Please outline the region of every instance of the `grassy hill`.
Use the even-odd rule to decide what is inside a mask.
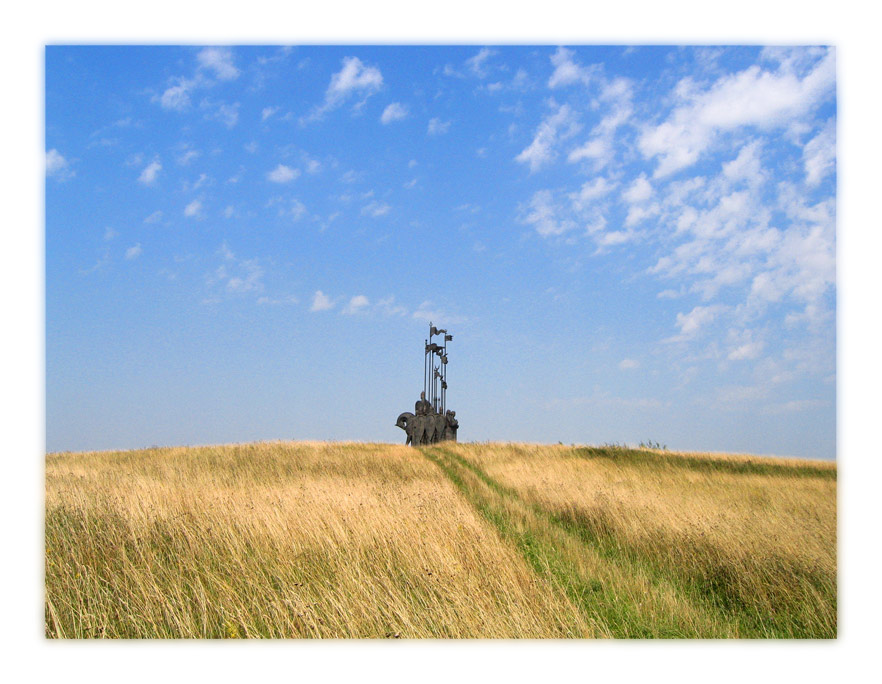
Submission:
[[[300,442],[47,455],[46,466],[46,636],[51,637],[156,637],[561,638],[571,637],[662,638],[832,638],[836,636],[836,465],[823,462],[631,449],[501,444],[447,444],[419,449],[381,444]]]

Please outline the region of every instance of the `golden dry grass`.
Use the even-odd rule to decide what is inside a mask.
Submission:
[[[836,471],[834,464],[720,455],[502,444],[447,444],[420,449],[378,444],[263,443],[244,445],[48,455],[46,463],[46,634],[50,637],[286,637],[488,637],[830,637],[836,634]]]
[[[717,609],[741,636],[836,636],[836,467],[833,463],[719,454],[683,454],[661,451],[492,444],[452,447],[454,452],[520,498],[588,539],[592,548],[613,553],[626,564],[675,581],[684,596]]]
[[[531,571],[524,559],[501,541],[493,528],[467,504],[441,472],[417,451],[400,446],[305,443],[264,443],[238,446],[160,449],[134,452],[48,455],[46,470],[46,631],[49,636],[68,637],[547,637],[592,636],[596,631],[567,597]]]

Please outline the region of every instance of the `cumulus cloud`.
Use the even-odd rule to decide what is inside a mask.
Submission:
[[[721,133],[749,126],[767,130],[786,125],[808,112],[826,97],[832,94],[835,82],[834,50],[828,49],[806,74],[800,75],[792,61],[783,61],[775,71],[768,71],[755,64],[740,72],[721,77],[704,91],[688,77],[679,83],[675,93],[679,103],[663,123],[645,128],[638,141],[640,149],[646,159],[659,158],[654,177],[663,177],[694,164]]]
[[[411,316],[415,319],[431,322],[440,327],[465,322],[466,318],[452,314],[437,308],[433,302],[425,299]]]
[[[294,169],[282,164],[280,164],[266,175],[269,181],[276,183],[287,183],[297,178],[300,174],[299,169]]]
[[[362,97],[361,105],[373,94],[380,90],[383,84],[383,78],[379,69],[364,65],[358,57],[343,57],[341,70],[333,74],[325,94],[325,100],[323,104],[315,108],[302,122],[306,122],[321,119],[328,112],[340,106],[354,94]]]
[[[555,69],[548,82],[548,87],[553,89],[562,86],[570,85],[576,83],[589,84],[597,67],[583,67],[573,59],[574,51],[559,46],[557,50],[551,57],[551,61]]]
[[[576,227],[576,223],[569,218],[561,216],[562,211],[555,203],[551,190],[541,190],[534,193],[528,204],[521,211],[522,216],[521,221],[526,224],[532,225],[540,236],[545,237],[560,235]]]
[[[206,47],[197,54],[197,61],[200,68],[214,73],[215,77],[221,80],[235,80],[239,75],[239,70],[233,65],[233,54],[231,49],[215,47]]]
[[[634,204],[644,202],[652,196],[653,190],[652,186],[647,179],[644,173],[637,177],[626,190],[622,194],[623,199],[630,204]]]
[[[71,178],[76,174],[70,167],[69,161],[54,148],[46,153],[45,163],[46,175],[60,181],[64,181]]]
[[[365,310],[369,305],[369,301],[367,297],[363,295],[357,295],[352,297],[346,307],[343,309],[341,313],[349,315],[355,314]]]
[[[567,158],[570,163],[586,160],[592,161],[597,171],[613,160],[615,137],[620,127],[629,122],[633,114],[633,87],[630,81],[624,78],[617,78],[607,82],[603,79],[597,78],[603,83],[600,95],[595,104],[598,108],[602,107],[606,113],[598,124],[594,126],[590,133],[590,138],[581,146],[570,151]]]
[[[806,182],[810,187],[816,187],[830,173],[835,169],[836,156],[835,123],[831,118],[817,135],[805,145],[803,154]]]
[[[429,122],[427,130],[429,135],[440,135],[448,132],[451,123],[450,121],[444,122],[439,118],[432,118]]]
[[[402,120],[406,118],[408,114],[408,109],[404,106],[397,102],[395,102],[388,105],[383,112],[380,119],[382,124],[388,124],[394,121]]]
[[[482,79],[486,77],[487,73],[485,66],[486,61],[492,56],[496,54],[496,51],[489,48],[482,48],[476,55],[466,60],[465,64],[474,75]]]
[[[314,312],[328,310],[333,308],[334,304],[332,300],[320,290],[317,290],[314,294],[310,310]]]
[[[729,360],[743,360],[756,359],[763,350],[764,344],[758,341],[751,341],[740,345],[731,350],[726,358]]]
[[[186,217],[197,218],[201,215],[202,207],[202,202],[197,199],[191,202],[186,206],[184,210],[184,214]]]
[[[726,307],[719,305],[711,306],[697,306],[687,313],[678,313],[676,317],[676,324],[680,329],[680,334],[677,340],[685,340],[694,338],[702,329],[714,321],[717,317]]]
[[[552,101],[551,106],[555,111],[546,116],[537,129],[532,143],[515,158],[518,162],[529,164],[531,172],[536,171],[554,159],[556,152],[556,146],[559,141],[564,140],[576,134],[581,129],[576,112],[567,104],[558,106]]]
[[[742,147],[737,157],[733,160],[723,164],[723,175],[730,181],[747,180],[750,184],[755,184],[763,180],[762,170],[760,156],[761,142],[755,141]]]
[[[377,201],[373,201],[362,208],[361,215],[376,218],[387,214],[391,209],[390,205]]]
[[[173,80],[174,85],[168,87],[159,98],[160,105],[165,109],[176,111],[184,111],[191,105],[190,95],[197,84],[197,80],[180,77]]]
[[[148,166],[144,168],[138,179],[138,182],[144,185],[150,186],[154,185],[157,179],[158,175],[162,168],[161,163],[157,160],[153,160]]]
[[[258,259],[240,259],[231,251],[226,242],[223,242],[217,252],[221,260],[221,264],[211,273],[207,276],[206,281],[209,287],[213,288],[220,294],[238,295],[263,292],[264,287],[262,281],[264,271]]]

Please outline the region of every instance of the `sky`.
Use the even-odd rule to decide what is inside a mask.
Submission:
[[[426,46],[57,46],[45,51],[46,449],[52,451],[297,439],[404,442],[395,417],[412,406],[422,388],[423,344],[430,322],[450,330],[448,406],[457,411],[460,439],[602,444],[652,441],[673,448],[832,458],[836,457],[836,57],[828,47]]]

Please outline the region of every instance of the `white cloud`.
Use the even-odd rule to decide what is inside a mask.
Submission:
[[[118,236],[118,232],[111,227],[106,227],[104,237],[105,240],[108,241]]]
[[[356,295],[351,298],[347,306],[343,309],[341,313],[349,315],[355,314],[365,309],[369,305],[369,301],[367,297],[363,295]]]
[[[181,154],[176,157],[176,160],[179,165],[186,166],[192,161],[198,158],[201,154],[198,150],[187,148]]]
[[[713,322],[719,313],[726,309],[721,305],[714,305],[712,306],[696,306],[688,314],[678,313],[676,317],[676,324],[680,329],[679,339],[682,340],[694,338],[702,328]]]
[[[231,130],[238,122],[240,103],[227,104],[204,99],[200,104],[201,109],[206,110],[205,117],[208,120],[214,120],[219,122]]]
[[[835,126],[834,120],[830,119],[818,135],[806,144],[803,151],[806,179],[806,183],[811,187],[815,187],[830,173],[835,169],[836,155]]]
[[[205,279],[210,287],[221,286],[223,292],[237,295],[261,292],[263,288],[262,278],[265,272],[257,259],[238,259],[225,242],[223,242],[218,250],[217,255],[222,259],[222,263]],[[216,299],[211,301],[220,301]]]
[[[390,297],[378,301],[375,306],[376,310],[387,316],[404,316],[408,314],[407,309],[403,306],[396,304],[394,296],[388,296]]]
[[[576,134],[580,128],[575,111],[569,105],[565,104],[560,106],[543,120],[538,127],[532,143],[515,158],[518,162],[529,164],[531,172],[535,172],[543,166],[553,160],[556,154],[555,147],[559,140],[564,140]],[[553,101],[550,106],[556,107]]]
[[[342,67],[340,71],[332,75],[329,85],[326,91],[324,103],[319,107],[315,108],[309,116],[302,120],[303,123],[320,119],[328,112],[338,107],[353,94],[358,94],[364,97],[363,102],[383,86],[383,78],[381,72],[375,67],[369,67],[365,65],[356,57],[344,57],[342,61]]]
[[[613,161],[615,136],[619,128],[629,121],[633,113],[633,88],[631,82],[624,78],[617,78],[602,85],[600,97],[591,105],[607,112],[598,124],[592,129],[590,138],[583,145],[572,150],[568,155],[568,162],[573,163],[585,160],[593,160],[596,171]]]
[[[262,291],[263,287],[261,280],[264,272],[256,259],[238,261],[238,267],[240,272],[235,275],[229,277],[226,283],[226,290],[233,293],[242,293]]]
[[[619,364],[619,368],[622,370],[630,370],[639,368],[640,364],[637,360],[627,358],[622,360]]]
[[[820,101],[832,93],[835,83],[834,49],[829,49],[802,78],[795,70],[792,62],[782,61],[777,71],[767,71],[756,65],[734,74],[723,76],[702,92],[691,79],[683,79],[675,89],[678,105],[663,123],[645,128],[639,139],[639,147],[645,158],[660,158],[653,176],[663,177],[695,163],[720,133],[748,126],[768,130],[786,125],[809,111]]]
[[[282,164],[280,164],[266,175],[269,181],[276,183],[287,183],[297,178],[300,174],[299,169],[294,169]]]
[[[334,305],[333,301],[320,290],[317,290],[314,295],[310,311],[316,312],[317,311],[322,311],[331,309]]]
[[[375,218],[388,214],[391,209],[389,205],[375,200],[370,203],[361,209],[361,215],[366,215]]]
[[[171,86],[165,90],[159,99],[160,105],[165,109],[177,111],[185,111],[190,105],[190,94],[197,84],[195,80],[181,77],[174,80],[176,85]]]
[[[187,217],[199,217],[202,209],[202,201],[198,200],[194,200],[187,205],[184,210],[184,215]]]
[[[413,318],[431,322],[440,328],[448,325],[465,322],[465,318],[456,315],[452,315],[442,310],[436,308],[432,301],[426,300],[421,303],[418,308],[412,315]]]
[[[750,341],[752,342],[747,342],[731,350],[727,357],[728,360],[749,360],[756,359],[762,351],[764,347],[763,343],[759,341]]]
[[[574,52],[559,46],[557,50],[550,58],[555,69],[548,82],[548,87],[553,89],[560,86],[564,86],[579,82],[585,85],[589,84],[596,69],[589,67],[584,67],[578,64],[573,58]]]
[[[267,107],[262,110],[261,119],[262,122],[265,121],[275,114],[279,109],[279,107]]]
[[[125,259],[132,260],[136,258],[141,255],[142,251],[141,244],[137,242],[137,244],[127,249],[125,253]]]
[[[145,224],[153,224],[157,223],[161,221],[163,217],[163,213],[161,210],[157,210],[143,220]]]
[[[477,54],[465,61],[466,64],[473,74],[481,78],[485,78],[487,74],[484,65],[488,58],[496,54],[496,51],[489,48],[482,48]]]
[[[47,176],[56,178],[58,180],[64,181],[72,178],[75,174],[70,168],[69,161],[54,148],[46,153],[45,163],[46,173]]]
[[[555,204],[551,190],[541,190],[535,192],[525,209],[526,215],[521,219],[523,223],[531,224],[539,235],[545,237],[560,235],[576,227],[575,222],[568,218],[560,218],[561,211]]]
[[[583,211],[597,200],[607,195],[616,187],[616,183],[612,183],[603,177],[598,177],[591,181],[587,181],[583,184],[578,192],[570,195],[575,211]]]
[[[153,160],[148,166],[144,168],[138,179],[138,182],[150,186],[155,184],[158,175],[162,168],[161,163],[157,160]]]
[[[381,123],[388,124],[394,121],[402,120],[406,118],[408,114],[408,108],[397,102],[395,102],[388,105],[384,110],[381,116]]]
[[[429,122],[427,132],[430,135],[440,135],[448,132],[451,123],[450,121],[444,122],[438,118],[432,118]]]
[[[227,48],[207,47],[200,51],[197,56],[197,60],[200,68],[214,72],[216,78],[223,80],[235,80],[239,75],[239,71],[233,64],[233,51]]]
[[[644,173],[637,177],[632,183],[622,194],[623,199],[630,204],[634,204],[643,202],[650,198],[653,192],[652,186],[647,179]]]
[[[658,204],[653,204],[648,206],[644,205],[636,206],[631,206],[628,211],[625,222],[625,227],[632,227],[643,221],[647,218],[658,215],[660,208]]]
[[[580,147],[573,149],[568,155],[567,160],[572,163],[588,159],[600,160],[609,156],[612,149],[609,140],[602,138],[594,138],[589,140]]]
[[[723,175],[730,181],[746,180],[751,184],[760,183],[763,179],[761,163],[759,155],[760,145],[760,141],[755,141],[742,147],[737,157],[733,160],[723,164]]]

